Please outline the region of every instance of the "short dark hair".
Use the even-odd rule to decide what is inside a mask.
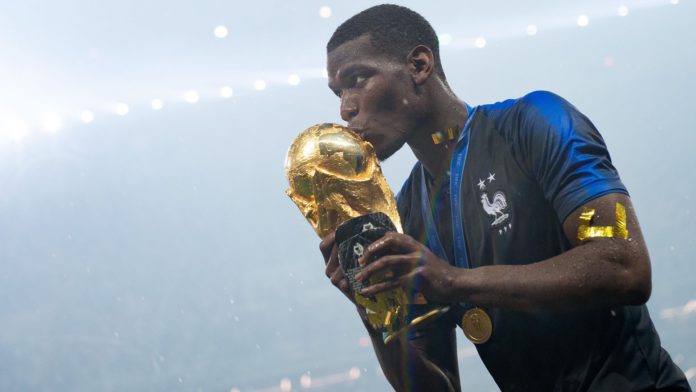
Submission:
[[[424,17],[408,8],[401,6],[389,4],[382,4],[367,9],[355,15],[347,20],[336,29],[327,44],[327,54],[342,44],[367,34],[371,37],[371,41],[377,50],[396,60],[403,60],[413,48],[419,45],[425,45],[431,49],[435,60],[435,72],[444,82],[446,80],[440,59],[437,35],[431,25]]]

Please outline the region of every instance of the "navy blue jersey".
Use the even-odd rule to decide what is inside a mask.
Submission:
[[[602,137],[590,121],[568,102],[550,92],[534,92],[522,98],[477,107],[469,122],[469,146],[462,177],[462,217],[469,261],[472,268],[488,265],[520,265],[546,260],[571,248],[561,225],[569,214],[589,201],[610,193],[628,193],[611,161]],[[488,342],[476,346],[480,356],[502,391],[634,391],[677,386],[689,391],[685,377],[662,348],[646,306],[626,306],[581,312],[517,311],[495,308],[486,308],[493,321],[493,334]],[[399,194],[398,205],[405,232],[427,245],[420,205],[422,175],[426,175],[437,224],[437,230],[448,260],[453,261],[451,217],[449,198],[449,178],[431,179],[417,164]]]

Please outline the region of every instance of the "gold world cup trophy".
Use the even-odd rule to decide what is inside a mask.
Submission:
[[[429,304],[423,295],[416,292],[409,296],[401,287],[368,297],[358,293],[363,286],[390,277],[391,272],[373,275],[368,282],[355,281],[354,276],[360,269],[357,260],[366,246],[389,230],[403,232],[394,196],[383,175],[372,145],[347,128],[336,124],[324,123],[307,128],[296,137],[289,149],[285,163],[285,171],[290,187],[286,192],[321,238],[338,230],[336,237],[341,267],[350,284],[356,303],[365,310],[367,321],[374,331],[381,332],[385,344],[409,328],[434,318],[447,311],[448,307]],[[342,233],[349,233],[350,238],[340,238]]]

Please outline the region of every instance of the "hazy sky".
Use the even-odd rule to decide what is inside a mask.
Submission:
[[[325,279],[316,236],[284,191],[287,186],[283,171],[284,154],[295,135],[308,126],[327,121],[340,122],[337,99],[327,87],[323,74],[326,41],[340,22],[376,2],[158,1],[86,2],[0,1],[0,299],[0,391],[209,391],[304,390],[381,390],[387,388],[353,308]],[[456,94],[472,105],[518,97],[538,89],[554,91],[574,103],[600,130],[637,209],[653,262],[653,295],[648,305],[665,347],[694,383],[696,370],[696,297],[694,277],[695,124],[696,6],[693,1],[464,1],[400,2],[429,18],[441,38],[443,67]],[[460,373],[472,390],[495,390],[494,383],[460,333]],[[415,160],[405,149],[382,166],[392,187],[398,189]]]

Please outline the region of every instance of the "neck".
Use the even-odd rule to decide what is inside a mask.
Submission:
[[[448,90],[443,90],[440,95],[431,100],[433,103],[431,113],[422,123],[408,143],[414,154],[424,167],[427,172],[434,178],[438,178],[444,175],[449,168],[451,157],[456,145],[456,138],[439,144],[434,143],[431,135],[438,131],[445,131],[449,128],[455,128],[458,133],[465,124],[468,114],[465,105],[452,93]]]

